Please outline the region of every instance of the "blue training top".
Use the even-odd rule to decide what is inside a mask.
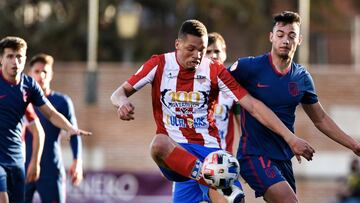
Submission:
[[[22,73],[19,84],[14,84],[6,80],[3,76],[0,69],[0,165],[9,166],[23,164],[24,162],[22,150],[22,129],[26,108],[29,103],[31,103],[35,106],[40,106],[46,103],[47,100],[39,86],[34,79]]]
[[[41,177],[52,177],[56,178],[60,171],[64,170],[64,168],[61,153],[61,145],[59,133],[60,133],[61,129],[55,126],[49,121],[39,112],[38,108],[35,108],[35,111],[38,116],[43,127],[45,132],[45,139],[43,151],[40,164],[41,166]],[[47,97],[50,102],[55,108],[58,112],[65,116],[65,118],[69,120],[71,124],[77,127],[77,122],[74,110],[73,102],[69,96],[60,93],[55,91],[51,91],[51,92]],[[71,136],[70,141],[74,159],[81,158],[81,139],[79,135]],[[26,161],[25,166],[27,170],[28,166],[31,159],[32,149],[32,134],[26,129],[25,139],[26,145]]]
[[[264,55],[253,57],[241,58],[231,66],[229,70],[235,79],[254,97],[260,100],[274,112],[287,127],[294,133],[295,110],[299,103],[310,104],[318,103],[318,100],[312,78],[308,71],[302,66],[293,62],[284,74],[280,73],[273,65],[270,53]],[[263,155],[275,160],[288,160],[293,157],[293,153],[289,146],[281,136],[274,133],[269,129],[264,126],[244,109],[242,108],[241,116],[242,122],[242,130],[243,134],[240,140],[237,156],[239,159],[244,155]]]

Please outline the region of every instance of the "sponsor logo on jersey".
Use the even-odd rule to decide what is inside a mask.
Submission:
[[[164,89],[166,90],[161,91],[161,101],[163,104],[165,106],[171,111],[177,115],[185,115],[202,112],[207,111],[208,93],[203,91],[197,91],[199,92],[193,91],[189,92],[183,91],[175,91],[168,89]]]
[[[167,115],[166,124],[172,126],[184,128],[208,128],[207,117],[203,117],[193,118],[190,117],[184,118],[176,116],[173,116]]]

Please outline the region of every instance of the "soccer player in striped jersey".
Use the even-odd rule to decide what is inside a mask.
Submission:
[[[230,67],[230,71],[234,78],[255,97],[264,102],[281,120],[286,125],[289,130],[294,131],[295,113],[296,107],[301,103],[304,110],[318,129],[330,138],[344,146],[352,150],[355,154],[360,155],[360,144],[354,139],[344,133],[326,113],[319,102],[311,75],[302,65],[292,62],[297,46],[301,44],[300,25],[301,21],[300,17],[297,13],[289,11],[284,11],[274,16],[274,24],[269,36],[272,47],[270,52],[260,56],[241,58]],[[241,169],[241,174],[244,179],[255,191],[257,197],[263,196],[267,202],[282,203],[293,203],[297,202],[295,180],[293,173],[291,160],[294,155],[291,145],[276,132],[270,130],[260,122],[244,107],[241,114],[242,124],[242,135],[237,154]]]
[[[114,92],[111,97],[112,104],[116,106],[119,118],[123,120],[134,120],[134,107],[128,98],[147,84],[152,84],[152,101],[154,118],[157,126],[156,135],[151,144],[151,156],[164,174],[169,180],[176,181],[197,180],[199,184],[204,184],[200,191],[196,188],[184,191],[180,191],[173,197],[186,196],[190,198],[187,202],[193,202],[192,198],[208,196],[208,187],[202,178],[200,173],[203,159],[210,153],[220,149],[220,140],[216,126],[212,116],[212,107],[220,91],[227,93],[237,102],[250,112],[265,125],[282,136],[286,139],[296,154],[311,160],[314,151],[306,142],[293,134],[263,103],[249,95],[245,89],[238,85],[223,65],[204,57],[208,42],[208,34],[205,26],[199,20],[187,20],[182,24],[175,42],[175,52],[155,55],[142,65],[139,70],[118,88]],[[239,187],[233,186],[220,191],[225,194],[229,202],[239,202],[243,200],[243,192]],[[186,202],[178,201],[175,197],[173,202]]]
[[[38,108],[35,108],[35,111],[38,116],[45,131],[45,141],[43,155],[41,158],[41,171],[39,179],[35,182],[27,183],[25,190],[25,202],[32,202],[35,191],[37,191],[43,203],[44,202],[53,202],[64,203],[66,194],[65,187],[66,181],[66,177],[64,165],[62,161],[61,148],[61,138],[60,133],[61,129],[55,126],[50,122],[40,113]],[[63,115],[70,121],[72,125],[77,126],[77,120],[75,116],[73,103],[70,97],[61,93],[51,89],[51,81],[53,77],[53,68],[54,60],[52,56],[45,54],[38,54],[31,58],[30,63],[30,69],[28,74],[36,80],[45,94],[47,98],[59,113]],[[70,173],[73,185],[79,185],[82,179],[83,172],[82,168],[81,149],[81,137],[75,134],[70,136],[70,144],[73,154],[73,162],[70,169]],[[25,169],[29,170],[29,162],[33,151],[32,148],[32,134],[28,130],[25,137],[26,145],[26,156]]]
[[[22,38],[16,37],[5,37],[0,42],[0,62],[1,66],[0,77],[0,163],[0,202],[24,202],[24,197],[25,175],[21,133],[23,125],[23,118],[27,107],[29,103],[39,107],[44,116],[57,126],[67,131],[67,134],[73,134],[90,135],[91,133],[79,129],[71,124],[67,119],[54,109],[54,108],[44,95],[41,89],[34,79],[22,73],[25,67],[27,44]]]
[[[234,143],[235,125],[238,129],[238,132],[241,133],[240,122],[240,105],[235,102],[231,97],[222,92],[219,92],[219,95],[213,108],[213,118],[215,119],[216,125],[218,129],[220,140],[220,147],[225,150],[234,155],[233,147]],[[214,32],[208,34],[208,45],[205,56],[222,64],[224,64],[227,57],[226,48],[226,44],[224,38],[218,33]],[[192,189],[197,186],[199,186],[195,180],[188,180],[190,181],[178,182],[174,182],[174,191],[180,190],[184,190],[184,188],[188,188]],[[226,202],[223,196],[214,190],[210,189],[209,192],[209,197],[211,201],[217,203]],[[194,186],[190,186],[194,184]]]

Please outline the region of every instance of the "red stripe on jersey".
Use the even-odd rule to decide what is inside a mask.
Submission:
[[[152,97],[153,113],[157,127],[156,133],[159,134],[159,133],[168,135],[163,120],[162,102],[160,101],[161,97],[160,89],[162,77],[164,69],[165,59],[164,55],[159,55],[161,56],[158,56],[157,64],[155,65],[158,65],[157,70],[155,74],[155,76],[152,87]]]
[[[180,66],[180,70],[178,75],[176,87],[176,91],[187,91],[185,92],[193,91],[195,71],[189,70],[186,69]],[[188,143],[203,145],[205,144],[202,134],[196,132],[194,127],[188,127],[186,128],[180,128],[180,130],[185,138],[188,140]],[[186,116],[185,120],[188,121],[187,119],[194,119],[193,114]],[[177,117],[181,118],[181,115],[177,115]]]
[[[160,59],[161,57],[157,55],[153,55],[150,59],[143,64],[142,68],[129,78],[127,82],[131,85],[133,86],[147,75],[148,75],[150,71],[154,69],[160,63]]]

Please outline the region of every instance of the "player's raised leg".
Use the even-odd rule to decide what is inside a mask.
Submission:
[[[151,144],[151,155],[153,159],[159,167],[170,169],[178,174],[191,179],[197,180],[202,184],[208,185],[201,179],[200,173],[201,167],[201,161],[195,156],[184,149],[178,144],[174,141],[168,136],[164,134],[157,134],[154,138]]]

